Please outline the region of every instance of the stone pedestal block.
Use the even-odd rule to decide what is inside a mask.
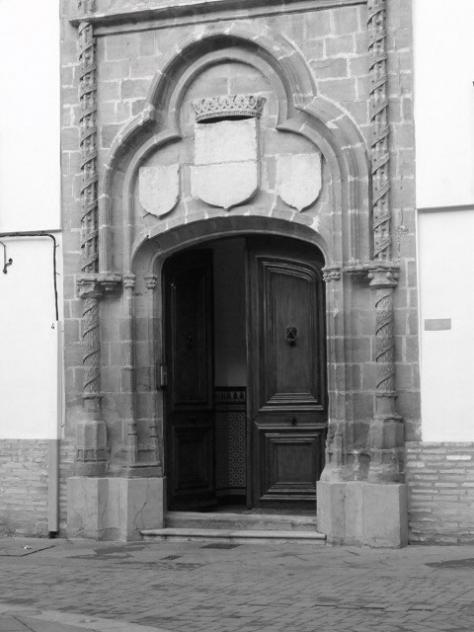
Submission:
[[[117,540],[128,541],[141,539],[140,529],[163,528],[164,478],[144,478],[72,477],[67,480],[67,532],[69,537],[80,537],[101,540]]]
[[[406,484],[388,483],[371,483],[359,481],[341,482],[320,481],[317,485],[318,521],[318,530],[326,534],[328,543],[365,545],[376,547],[400,547],[408,544],[407,489]]]

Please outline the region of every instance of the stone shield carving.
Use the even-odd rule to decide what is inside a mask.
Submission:
[[[309,154],[301,154],[281,155],[277,156],[277,192],[280,197],[285,203],[301,212],[313,204],[317,199],[321,190],[322,182],[322,167],[321,156],[318,152]]]
[[[178,202],[180,189],[179,175],[180,164],[173,164],[169,165],[161,165],[139,168],[139,201],[145,212],[161,217],[172,211]]]
[[[234,206],[245,203],[253,197],[258,190],[259,179],[257,139],[257,118],[249,118],[240,120],[233,119],[204,123],[197,123],[195,127],[195,154],[194,165],[191,169],[191,182],[192,196],[212,206],[220,207],[227,210]]]

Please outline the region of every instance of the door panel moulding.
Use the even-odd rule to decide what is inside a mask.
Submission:
[[[283,3],[275,6],[269,6],[265,0],[188,0],[173,2],[168,0],[167,2],[156,2],[150,7],[149,3],[144,7],[127,11],[103,12],[95,11],[93,2],[86,15],[82,14],[73,17],[70,21],[75,27],[85,20],[95,26],[97,35],[102,34],[102,28],[110,34],[110,27],[114,27],[114,33],[129,30],[141,30],[146,23],[146,28],[182,25],[188,23],[194,24],[205,21],[218,21],[230,16],[233,20],[245,18],[263,17],[281,14],[297,13],[349,6],[366,5],[368,0],[287,0]]]

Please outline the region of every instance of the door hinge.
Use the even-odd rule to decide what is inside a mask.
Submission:
[[[159,384],[161,389],[167,388],[168,380],[167,365],[165,364],[160,364],[159,371]]]

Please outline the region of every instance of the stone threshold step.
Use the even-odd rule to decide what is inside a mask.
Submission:
[[[283,515],[267,513],[216,512],[168,511],[165,516],[165,527],[169,528],[206,529],[224,529],[234,531],[262,529],[268,531],[278,530],[291,531],[316,531],[316,520],[314,516],[291,514]]]
[[[163,540],[186,541],[210,541],[217,540],[221,542],[232,543],[279,542],[311,542],[324,544],[326,540],[326,535],[315,531],[301,531],[293,530],[289,531],[256,529],[248,530],[208,529],[184,528],[162,528],[160,529],[149,529],[140,531],[144,541],[158,541]]]

